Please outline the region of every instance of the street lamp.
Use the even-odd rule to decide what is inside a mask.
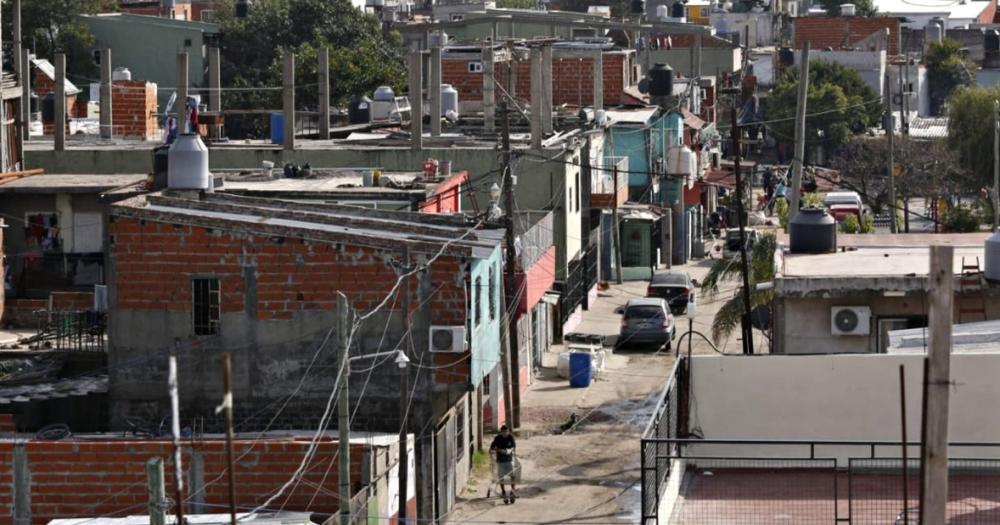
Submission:
[[[498,184],[494,182],[490,188],[491,205],[488,215],[488,219],[492,221],[498,220],[503,216],[503,211],[499,205],[499,201],[502,194],[502,190]]]

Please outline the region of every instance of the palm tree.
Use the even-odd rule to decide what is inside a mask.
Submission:
[[[729,260],[721,259],[714,264],[703,281],[701,289],[702,297],[711,300],[720,294],[719,283],[732,280],[740,283],[733,293],[715,314],[712,329],[712,338],[717,343],[729,336],[740,323],[745,313],[740,259],[738,254],[735,258]],[[749,255],[750,274],[749,279],[752,288],[756,284],[772,281],[775,274],[774,256],[777,246],[775,234],[762,234]],[[770,304],[773,298],[773,290],[753,290],[750,295],[751,308]]]

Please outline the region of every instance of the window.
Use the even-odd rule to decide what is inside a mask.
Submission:
[[[474,326],[478,326],[481,321],[482,284],[480,276],[475,279],[474,290],[474,301],[473,306]]]
[[[709,18],[710,16],[710,8],[705,7],[701,7],[699,11],[699,17],[704,18]]]
[[[483,66],[481,62],[468,62],[468,73],[483,73]]]
[[[185,39],[184,42],[184,47],[192,47],[192,40],[190,39]]]
[[[25,219],[25,236],[27,251],[35,253],[39,252],[48,253],[62,253],[62,245],[61,226],[59,214],[55,212],[28,212]]]
[[[220,321],[220,287],[218,279],[193,279],[193,307],[194,329],[195,335],[214,335],[218,333]]]
[[[464,14],[451,14],[450,16],[450,20],[454,22],[461,21],[465,20],[464,19]]]
[[[489,290],[488,288],[489,316],[491,321],[496,319],[497,302],[496,299],[496,274],[495,267],[491,267],[489,271]]]

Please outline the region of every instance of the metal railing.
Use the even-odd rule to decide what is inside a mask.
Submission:
[[[681,360],[676,360],[666,385],[661,394],[650,420],[642,434],[641,443],[641,463],[640,467],[641,481],[641,502],[642,524],[656,522],[660,500],[672,466],[671,456],[678,450],[673,441],[679,436],[678,400],[678,382]]]
[[[105,313],[90,310],[84,311],[61,311],[53,312],[46,310],[34,311],[38,328],[37,333],[24,341],[33,347],[65,351],[90,351],[101,352],[106,351],[106,341],[107,317]]]

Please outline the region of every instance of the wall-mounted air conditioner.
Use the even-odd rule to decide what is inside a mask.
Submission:
[[[461,353],[465,351],[465,326],[431,326],[429,334],[429,343],[430,351],[436,353]]]
[[[831,310],[831,334],[837,336],[858,336],[869,335],[871,328],[871,311],[870,307],[864,306],[834,306]]]

